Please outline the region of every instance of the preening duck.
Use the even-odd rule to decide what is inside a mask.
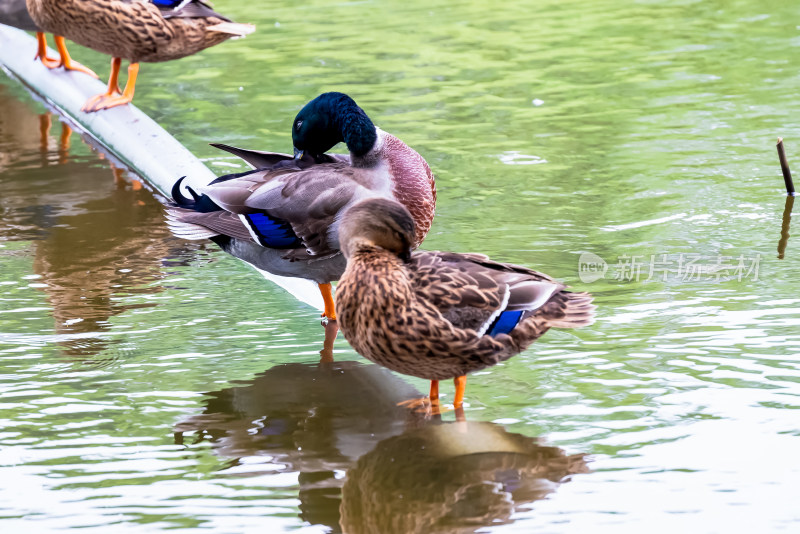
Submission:
[[[99,77],[90,69],[73,60],[69,54],[64,38],[60,36],[54,36],[57,49],[60,55],[59,59],[52,58],[47,55],[47,49],[46,36],[33,20],[28,12],[26,0],[0,0],[0,24],[4,24],[28,31],[35,31],[38,45],[35,59],[39,59],[45,67],[52,69],[62,67],[66,70],[73,70],[85,73],[95,78]]]
[[[495,262],[483,255],[420,251],[411,253],[415,232],[415,221],[401,204],[387,199],[368,199],[350,208],[342,218],[338,236],[348,265],[337,287],[336,304],[340,328],[348,341],[359,354],[392,370],[431,381],[430,401],[438,399],[438,380],[454,378],[456,383],[455,408],[462,406],[467,373],[489,367],[507,359],[523,350],[552,327],[575,328],[592,324],[594,313],[591,294],[565,291],[565,286],[546,275],[521,266]]]
[[[253,151],[222,145],[214,145],[240,156],[257,170],[220,177],[207,186],[196,191],[189,189],[192,199],[181,194],[180,179],[172,189],[176,206],[168,211],[169,224],[174,234],[185,239],[212,239],[227,252],[273,274],[310,279],[318,284],[325,303],[324,316],[332,320],[336,318],[330,283],[339,279],[346,265],[339,246],[339,218],[349,207],[364,199],[377,197],[400,201],[408,210],[416,225],[408,246],[414,248],[420,244],[430,228],[434,214],[436,194],[433,174],[423,158],[399,139],[377,128],[363,110],[348,95],[332,92],[322,94],[307,104],[296,116],[292,128],[295,155]],[[324,154],[342,140],[347,145],[349,156]]]
[[[84,104],[83,111],[91,112],[132,102],[140,62],[157,62],[179,59],[220,43],[234,36],[243,36],[252,32],[255,26],[247,24],[238,24],[217,13],[203,0],[26,0],[29,13],[36,24],[42,29],[98,51],[112,56],[112,65],[107,92],[92,97]],[[122,59],[130,60],[127,83],[123,92],[119,90],[118,77]]]

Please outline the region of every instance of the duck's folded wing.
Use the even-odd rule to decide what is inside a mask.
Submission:
[[[495,262],[482,255],[439,252],[417,252],[412,257],[411,270],[418,296],[427,300],[439,309],[447,319],[462,328],[473,328],[481,334],[487,333],[491,335],[508,332],[522,319],[544,306],[565,287],[546,275],[517,265]]]
[[[412,260],[409,266],[417,294],[435,306],[441,311],[457,308],[495,309],[502,305],[506,291],[505,284],[501,285],[492,277],[472,268],[473,264],[468,258],[440,252],[417,252],[412,255]]]
[[[311,255],[318,256],[331,254],[338,250],[338,240],[332,235],[334,224],[342,211],[364,188],[351,178],[352,168],[343,164],[316,165],[307,170],[287,175],[282,187],[267,187],[260,189],[247,199],[246,205],[251,208],[267,211],[272,216],[287,222]]]
[[[310,169],[302,170],[283,168],[271,171],[254,171],[215,183],[199,190],[223,211],[235,216],[253,240],[265,246],[276,248],[303,248],[311,257],[326,256],[337,252],[338,241],[331,236],[331,228],[341,210],[354,199],[362,187],[352,179],[352,167],[339,163],[323,165],[317,165]],[[233,224],[231,218],[220,215],[218,219],[195,223]]]
[[[418,252],[413,255],[412,269],[417,285],[438,307],[461,307],[494,308],[505,306],[511,309],[537,309],[550,295],[566,287],[544,274],[518,265],[495,262],[481,254],[464,254],[445,252]],[[506,287],[510,289],[510,294],[506,295]]]

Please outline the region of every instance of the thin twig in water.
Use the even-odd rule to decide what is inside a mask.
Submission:
[[[778,138],[777,147],[779,158],[787,192],[790,195],[794,195],[795,191],[787,159],[786,157],[782,138]]]

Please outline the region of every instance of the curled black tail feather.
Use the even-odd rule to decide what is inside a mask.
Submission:
[[[194,207],[192,206],[196,203],[184,196],[181,192],[180,187],[182,182],[187,176],[183,176],[176,181],[173,186],[171,190],[171,196],[174,202],[177,206],[189,208]],[[191,188],[187,187],[190,193],[194,193]],[[197,200],[195,194],[191,195]]]
[[[189,186],[187,184],[186,189],[192,197],[191,199],[185,196],[181,191],[181,184],[186,177],[184,176],[175,182],[171,190],[171,196],[176,206],[195,211],[205,213],[219,211],[223,209],[215,203],[205,194],[200,195]]]

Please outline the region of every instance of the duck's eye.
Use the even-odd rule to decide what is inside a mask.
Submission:
[[[295,129],[299,131],[303,123],[303,121],[301,120],[297,120],[295,123]]]

